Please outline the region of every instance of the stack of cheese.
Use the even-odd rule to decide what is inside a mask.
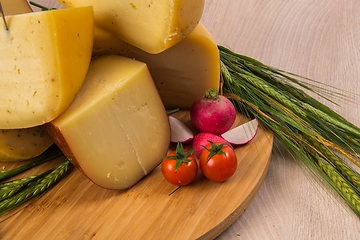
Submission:
[[[0,77],[6,79],[6,87],[2,84],[0,88],[12,101],[0,110],[10,109],[15,114],[0,122],[0,128],[21,128],[42,125],[66,156],[92,181],[102,187],[113,189],[124,189],[133,185],[158,165],[166,154],[170,143],[170,128],[165,108],[190,108],[191,104],[209,88],[218,88],[220,71],[219,56],[215,40],[205,27],[199,23],[203,10],[204,0],[168,0],[150,1],[138,0],[126,1],[74,0],[70,1],[58,1],[68,9],[45,12],[26,14],[8,17],[10,30],[6,31],[0,23],[0,42],[5,42],[8,47],[0,47],[0,51],[13,47],[5,56],[0,57]],[[14,66],[29,77],[20,79],[13,71]],[[20,34],[14,35],[20,28],[15,22],[20,22],[23,26]],[[63,26],[57,25],[57,21],[63,21]],[[3,67],[2,62],[7,62],[7,67]]]

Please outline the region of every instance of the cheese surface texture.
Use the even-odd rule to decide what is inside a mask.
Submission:
[[[110,32],[122,40],[147,52],[154,54],[159,53],[178,43],[190,33],[197,25],[202,15],[205,0],[114,0],[110,1],[92,0],[58,0],[58,2],[68,8],[86,6],[90,5],[94,7],[95,23],[102,28]]]
[[[29,128],[23,129],[0,129],[0,161],[13,161],[26,160],[40,155],[54,143],[51,138],[46,131],[41,125],[36,127]]]
[[[96,58],[92,61],[85,82],[73,103],[65,113],[50,123],[45,125],[47,130],[54,141],[69,159],[91,180],[99,186],[110,189],[124,189],[132,186],[157,166],[166,154],[170,143],[170,127],[165,109],[158,94],[146,65],[138,61],[120,56],[109,55]]]
[[[16,161],[27,160],[35,157],[40,155],[54,143],[51,138],[42,126],[38,126],[30,128],[22,129],[0,129],[0,161]],[[29,4],[26,0],[2,0],[1,2],[4,12],[5,16],[9,15],[13,15],[27,13],[33,12]]]
[[[9,30],[5,28],[4,21],[0,21],[0,129],[10,129],[31,127],[41,125],[54,119],[67,109],[82,85],[87,72],[91,57],[93,42],[93,28],[94,24],[92,7],[58,10],[15,15],[6,17]]]
[[[220,61],[218,48],[214,38],[210,32],[200,23],[195,30],[179,43],[159,54],[150,54],[130,45],[120,40],[110,33],[95,27],[94,38],[94,44],[93,55],[97,56],[111,53],[133,58],[146,63],[148,66],[162,100],[166,108],[175,108],[190,109],[192,104],[196,99],[205,95],[206,90],[212,88],[219,89],[220,75]]]
[[[9,15],[13,15],[27,13],[32,12],[32,9],[29,4],[27,0],[1,0],[1,3],[5,16]],[[0,16],[2,16],[1,12],[0,11]]]

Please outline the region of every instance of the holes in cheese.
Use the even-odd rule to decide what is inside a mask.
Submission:
[[[40,155],[54,143],[42,126],[38,126],[30,128],[22,129],[0,129],[0,161],[16,161],[25,160],[36,157]],[[33,12],[27,0],[2,0],[1,2],[4,13],[6,16],[27,13]]]
[[[170,143],[170,127],[165,109],[158,94],[146,64],[122,56],[109,55],[96,58],[91,62],[87,76],[82,87],[74,101],[66,112],[46,126],[47,130],[54,141],[69,159],[90,179],[96,184],[102,187],[112,189],[122,189],[129,188],[156,167],[166,154]]]
[[[95,20],[96,24],[113,34],[124,41],[152,54],[159,53],[178,43],[190,33],[197,25],[202,15],[205,0],[130,0],[101,1],[97,0],[58,0],[58,2],[68,8],[86,6],[90,5],[94,7]]]
[[[35,157],[41,154],[53,144],[51,137],[50,137],[42,126],[35,127],[24,129],[0,129],[0,161],[12,161],[27,160]]]
[[[220,61],[218,48],[214,38],[210,32],[200,23],[195,30],[179,43],[164,52],[157,54],[149,54],[120,40],[113,35],[98,28],[95,28],[94,37],[94,47],[93,54],[95,56],[112,53],[136,59],[147,64],[162,100],[166,108],[175,108],[190,109],[193,102],[204,95],[206,91],[211,88],[219,89],[220,67]]]
[[[93,42],[93,11],[91,6],[83,8],[58,10],[15,15],[6,17],[9,31],[5,29],[4,21],[0,21],[0,107],[0,129],[10,129],[31,127],[41,125],[54,119],[67,109],[82,85],[87,72],[91,57]]]

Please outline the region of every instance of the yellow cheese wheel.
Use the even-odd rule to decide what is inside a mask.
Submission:
[[[58,0],[58,2],[68,8],[87,6],[94,6],[95,23],[124,41],[152,54],[160,53],[181,41],[184,38],[196,27],[202,15],[205,0],[159,0],[155,1],[151,0]]]
[[[51,138],[43,127],[44,126],[39,126],[30,128],[22,129],[4,129],[0,130],[0,161],[17,161],[30,159],[40,155],[46,150],[54,143]]]
[[[22,129],[0,129],[0,161],[17,161],[30,159],[40,155],[54,143],[51,138],[42,126],[33,127]],[[13,15],[27,13],[33,12],[29,4],[26,0],[2,0],[1,2],[5,15]]]
[[[29,4],[27,0],[0,0],[5,16],[12,15],[27,13],[32,12],[32,9]],[[0,11],[0,16],[2,15]]]
[[[6,17],[9,30],[5,28],[4,21],[0,21],[0,129],[26,128],[40,125],[52,120],[64,112],[74,99],[82,84],[87,72],[91,57],[93,42],[93,10],[91,6],[86,8],[67,9],[16,15]]]
[[[146,64],[122,56],[106,55],[94,59],[91,64],[85,82],[75,100],[66,112],[53,121],[45,125],[46,129],[54,141],[69,159],[91,180],[99,186],[110,189],[122,189],[129,188],[155,168],[166,154],[170,143],[170,128],[167,114],[156,89]]]
[[[150,54],[120,40],[110,33],[99,28],[95,28],[94,37],[94,44],[93,55],[96,56],[107,54],[117,54],[128,57],[133,58],[146,63],[148,66],[162,100],[166,108],[176,108],[189,109],[194,101],[198,98],[204,95],[207,89],[212,88],[219,89],[220,75],[220,64],[219,53],[215,39],[209,31],[200,23],[186,38],[176,45],[158,54]]]

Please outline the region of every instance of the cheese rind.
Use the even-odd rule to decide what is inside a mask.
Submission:
[[[4,129],[0,130],[0,161],[14,161],[27,160],[35,157],[40,155],[46,150],[54,143],[51,138],[46,131],[42,126],[35,127],[24,129]]]
[[[220,75],[220,60],[219,53],[215,39],[209,31],[200,23],[195,30],[179,43],[159,54],[150,54],[128,44],[111,34],[99,28],[95,28],[94,35],[94,44],[93,55],[98,56],[106,54],[117,54],[145,62],[148,66],[162,100],[166,108],[175,108],[190,109],[193,102],[198,98],[204,96],[206,90],[212,88],[219,89]]]
[[[58,10],[17,15],[6,17],[9,30],[5,29],[4,22],[0,20],[0,116],[0,129],[10,129],[31,127],[41,125],[54,119],[67,109],[82,85],[87,72],[91,57],[93,42],[93,12],[92,7]]]
[[[110,32],[122,40],[147,52],[154,54],[159,53],[175,45],[188,35],[198,24],[202,15],[204,6],[204,0],[159,0],[155,1],[151,0],[115,0],[111,1],[89,0],[58,0],[58,2],[68,8],[86,6],[90,5],[94,7],[96,25]]]
[[[132,186],[158,165],[166,154],[170,143],[170,127],[165,109],[158,94],[146,65],[133,59],[112,55],[95,58],[92,62],[85,81],[75,100],[66,112],[46,126],[49,133],[53,138],[55,142],[64,153],[88,178],[101,187],[112,189],[124,189]]]

